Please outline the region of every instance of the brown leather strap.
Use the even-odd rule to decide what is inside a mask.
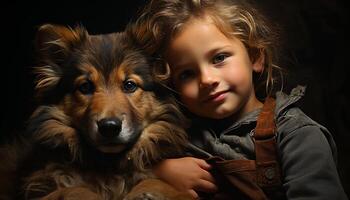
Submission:
[[[220,157],[211,157],[206,161],[215,167],[216,172],[220,172],[220,174],[215,173],[213,170],[212,173],[216,179],[220,184],[220,190],[224,190],[217,193],[219,194],[212,197],[206,198],[213,200],[239,199],[262,200],[268,200],[268,199],[264,192],[257,183],[256,177],[256,165],[254,160],[225,160]]]
[[[281,180],[281,172],[278,161],[278,156],[276,142],[276,129],[274,117],[275,115],[275,100],[272,98],[266,98],[265,102],[261,112],[258,118],[254,136],[255,144],[256,161],[257,177],[257,182],[261,188],[270,188],[282,185]]]
[[[256,140],[261,139],[265,139],[273,137],[275,134],[275,122],[274,118],[275,114],[274,115],[275,108],[275,104],[276,104],[274,99],[270,97],[267,97],[265,101],[262,109],[259,115],[257,120],[257,124],[255,128],[255,132],[254,137]]]
[[[283,191],[280,196],[281,186],[281,179],[277,153],[275,132],[276,130],[274,117],[275,103],[274,99],[270,98],[267,98],[257,121],[257,125],[255,129],[255,133],[253,137],[255,145],[256,160],[225,160],[219,157],[212,157],[206,160],[213,166],[213,172],[219,172],[214,174],[217,180],[222,180],[220,187],[222,192],[219,191],[218,194],[208,198],[217,200],[228,199],[246,199],[257,200],[278,199],[280,200],[285,199]],[[239,198],[233,189],[237,189],[242,196]],[[223,175],[222,179],[220,179],[220,175]]]

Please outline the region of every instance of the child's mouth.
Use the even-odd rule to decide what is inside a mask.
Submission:
[[[208,98],[204,100],[204,103],[210,103],[208,102],[217,103],[223,101],[226,97],[229,90],[225,90],[221,91],[214,93],[210,95],[209,96]]]

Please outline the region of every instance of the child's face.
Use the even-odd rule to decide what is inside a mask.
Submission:
[[[228,38],[209,20],[192,20],[186,24],[184,28],[171,42],[167,51],[167,59],[172,71],[172,80],[176,90],[178,91],[182,102],[190,111],[199,116],[216,119],[220,119],[234,115],[238,117],[261,106],[255,95],[252,76],[253,71],[259,72],[263,70],[261,58],[255,63],[251,63],[248,53],[243,43],[238,38]]]

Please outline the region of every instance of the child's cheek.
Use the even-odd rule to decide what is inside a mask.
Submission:
[[[186,100],[192,101],[190,100],[195,101],[198,97],[199,91],[197,86],[196,85],[192,83],[193,84],[186,84],[181,87],[179,91],[181,92],[181,95],[183,99],[188,99]]]

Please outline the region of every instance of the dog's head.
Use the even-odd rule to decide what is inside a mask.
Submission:
[[[37,34],[37,43],[40,65],[34,70],[37,76],[36,88],[38,97],[40,101],[40,105],[31,118],[29,122],[30,131],[34,133],[34,137],[42,143],[53,147],[60,146],[67,146],[73,154],[77,156],[83,143],[104,153],[120,153],[130,149],[135,153],[148,154],[156,158],[152,145],[164,142],[173,143],[184,142],[184,134],[182,130],[183,118],[179,111],[154,77],[153,63],[137,46],[130,35],[124,32],[101,35],[89,35],[83,27],[71,28],[53,25],[42,25]]]

